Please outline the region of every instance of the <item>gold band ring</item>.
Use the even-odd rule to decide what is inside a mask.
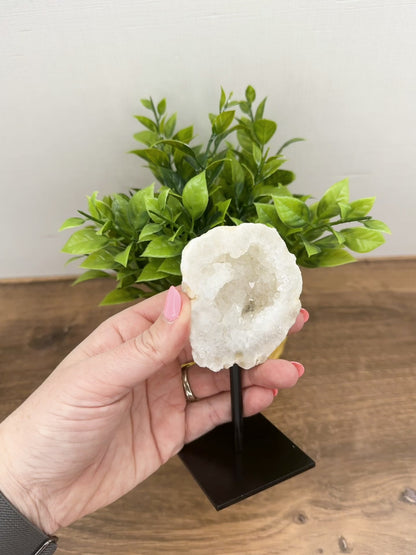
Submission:
[[[187,402],[193,402],[198,400],[196,396],[194,394],[191,388],[188,377],[188,365],[184,365],[181,369],[181,372],[182,384],[185,396]]]

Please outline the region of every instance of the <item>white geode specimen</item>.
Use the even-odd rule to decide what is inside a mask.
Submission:
[[[302,278],[294,255],[289,252],[284,242],[276,230],[265,225],[248,223],[235,226],[223,226],[214,228],[203,235],[191,240],[183,250],[181,268],[183,279],[182,288],[191,300],[191,332],[190,339],[194,361],[199,365],[217,371],[237,363],[243,368],[248,369],[264,361],[284,339],[295,321],[301,306],[299,298],[302,288]]]

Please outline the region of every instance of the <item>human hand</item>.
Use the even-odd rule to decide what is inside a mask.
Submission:
[[[66,357],[42,385],[14,412],[0,426],[0,489],[17,508],[43,531],[49,534],[114,501],[141,482],[189,442],[231,418],[228,370],[216,373],[194,366],[189,369],[189,379],[198,402],[186,403],[181,380],[181,365],[192,360],[189,342],[190,318],[190,301],[185,295],[172,287],[169,293],[165,292],[133,306],[108,319]],[[251,415],[263,410],[272,402],[276,389],[294,386],[303,367],[283,360],[271,360],[243,373],[243,397],[245,416]],[[307,319],[307,311],[301,311],[292,331],[299,331]]]

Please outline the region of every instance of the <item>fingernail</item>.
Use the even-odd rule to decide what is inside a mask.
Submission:
[[[302,307],[300,311],[303,317],[304,321],[305,324],[308,321],[310,316],[308,311],[305,309],[303,308]]]
[[[273,395],[275,398],[278,392],[278,389],[273,389],[272,391],[273,393]]]
[[[291,362],[296,368],[298,372],[299,377],[301,377],[304,373],[305,370],[303,365],[300,363],[295,361],[291,361]]]
[[[174,286],[171,286],[168,291],[163,311],[164,316],[168,322],[173,322],[179,317],[181,310],[182,304],[181,295]]]

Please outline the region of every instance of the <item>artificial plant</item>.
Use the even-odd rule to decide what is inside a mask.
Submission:
[[[96,191],[88,197],[88,209],[65,221],[60,230],[82,226],[70,236],[62,250],[77,259],[85,272],[76,279],[75,283],[97,278],[115,278],[115,289],[104,298],[101,304],[114,304],[148,296],[181,282],[180,262],[182,249],[193,238],[216,226],[237,225],[243,222],[258,222],[275,227],[300,265],[306,267],[335,266],[355,261],[350,251],[367,253],[384,243],[383,233],[390,232],[386,224],[369,216],[375,197],[350,201],[348,179],[344,179],[328,189],[319,201],[306,194],[292,194],[289,187],[296,177],[292,171],[282,168],[286,161],[283,152],[289,145],[303,139],[295,138],[287,141],[278,148],[270,146],[277,129],[277,123],[264,117],[266,98],[255,104],[256,92],[252,86],[247,86],[244,100],[236,101],[221,88],[218,114],[209,114],[211,133],[206,144],[194,144],[194,130],[192,125],[176,131],[177,115],[167,115],[165,98],[156,104],[152,98],[140,100],[148,114],[134,116],[144,128],[133,137],[145,146],[131,152],[145,161],[157,181],[144,188],[115,193],[100,199]]]

